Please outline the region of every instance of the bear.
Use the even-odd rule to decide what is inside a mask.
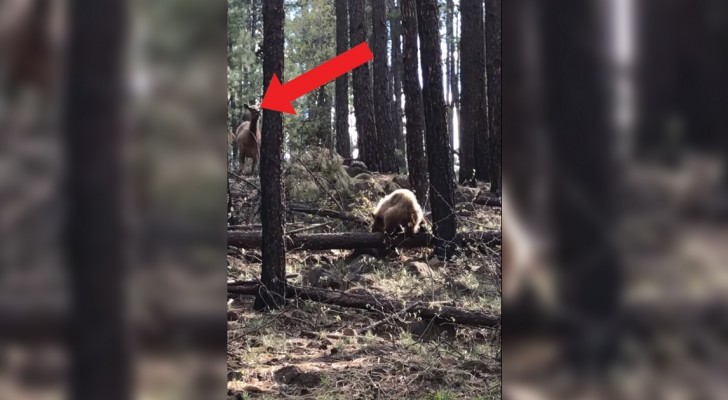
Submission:
[[[412,236],[418,232],[423,221],[423,213],[414,193],[406,189],[397,189],[379,201],[374,212],[372,213],[373,223],[371,227],[371,232],[381,232],[389,235],[393,235],[404,230],[405,235]]]

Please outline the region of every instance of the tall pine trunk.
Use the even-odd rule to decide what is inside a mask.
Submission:
[[[349,114],[348,81],[348,73],[336,79],[335,86],[335,109],[336,147],[337,153],[346,159],[351,159],[351,142],[349,134],[349,127],[348,118]],[[348,50],[349,43],[348,32],[348,9],[347,4],[348,0],[335,0],[336,29],[336,55],[341,54]]]
[[[286,275],[285,268],[286,251],[283,236],[285,219],[281,161],[283,140],[283,118],[280,112],[263,109],[263,124],[266,133],[261,136],[260,175],[261,195],[264,200],[261,205],[262,239],[262,266],[261,283],[265,286],[256,298],[254,305],[255,310],[277,309],[283,306],[285,302]],[[283,0],[266,0],[263,4],[263,20],[264,30],[263,51],[264,55],[263,64],[264,92],[266,91],[270,82],[275,74],[282,83],[284,79],[284,14]]]
[[[387,50],[386,0],[372,0],[373,53],[374,57],[373,63],[374,93],[374,106],[376,114],[376,123],[378,138],[379,172],[399,172],[396,156],[396,144],[392,105],[391,101],[392,97],[389,85],[389,76]]]
[[[486,49],[488,124],[488,159],[476,158],[476,178],[483,180],[489,179],[491,185],[491,191],[495,193],[501,189],[501,145],[502,141],[501,124],[501,68],[502,63],[501,50],[501,0],[486,0],[485,17]]]
[[[401,45],[401,13],[398,4],[395,4],[395,0],[388,0],[391,37],[391,52],[392,64],[390,73],[392,77],[392,89],[394,97],[393,112],[396,145],[396,149],[398,153],[398,161],[405,155],[405,142],[402,124],[402,54]],[[404,162],[398,162],[400,165]]]
[[[377,171],[381,168],[378,161],[379,142],[375,122],[374,105],[371,88],[371,76],[368,62],[358,67],[352,71],[352,80],[357,133],[357,145],[359,152],[358,158],[365,163],[370,170]],[[365,20],[365,5],[363,0],[349,0],[350,47],[354,47],[366,41],[367,35]]]
[[[123,70],[124,41],[126,25],[126,2],[118,0],[99,2],[92,0],[71,2],[68,59],[69,65],[65,69],[66,87],[74,89],[64,92],[66,108],[63,124],[66,146],[67,176],[66,260],[71,269],[71,291],[72,323],[69,337],[72,357],[70,397],[76,399],[125,399],[130,397],[131,365],[125,290],[127,278],[127,242],[123,218],[125,210],[122,169],[122,149],[124,141],[122,95],[124,91]]]
[[[443,94],[443,83],[438,11],[437,0],[421,0],[418,4],[418,25],[422,64],[423,86],[423,100],[426,129],[426,147],[428,158],[428,167],[431,186],[430,195],[434,233],[437,238],[435,246],[435,255],[439,258],[453,257],[455,250],[454,238],[456,233],[456,223],[453,205],[454,184],[447,126],[447,114]]]
[[[424,207],[427,196],[428,183],[426,154],[424,150],[424,119],[423,102],[418,75],[418,49],[417,45],[418,29],[418,22],[416,6],[416,0],[400,0],[400,8],[402,19],[403,56],[403,81],[405,100],[407,155],[409,178],[410,184],[414,191],[419,203]]]
[[[476,158],[484,158],[488,156],[483,150],[485,146],[479,146],[479,140],[476,141],[476,137],[485,137],[486,131],[486,110],[485,56],[483,18],[483,7],[482,0],[462,0],[460,4],[462,17],[460,52],[462,61],[461,70],[463,83],[462,98],[462,107],[460,125],[460,145],[459,149],[460,161],[459,179],[460,183],[474,184],[475,174]],[[475,154],[479,150],[483,151]]]

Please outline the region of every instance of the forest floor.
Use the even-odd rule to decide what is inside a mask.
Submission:
[[[252,311],[252,297],[231,297],[228,308],[228,397],[235,399],[261,398],[320,399],[493,399],[501,398],[500,333],[494,329],[437,323],[417,319],[405,314],[392,315],[345,308],[308,301],[291,301],[283,310],[266,314]],[[405,302],[435,302],[470,310],[500,315],[500,284],[496,272],[500,265],[500,256],[497,248],[487,254],[478,251],[466,252],[454,261],[446,263],[430,259],[431,248],[402,250],[383,259],[369,256],[349,257],[351,251],[290,252],[287,256],[288,284],[320,287],[351,292],[364,292]],[[458,189],[458,216],[460,230],[500,229],[500,208],[474,204],[473,199],[486,187]],[[228,279],[255,280],[260,274],[259,251],[231,248],[228,252]],[[375,202],[383,190],[375,189],[392,183],[393,176],[372,174],[370,187],[356,193],[364,203]],[[255,203],[254,185],[245,183],[230,188],[239,205]],[[340,226],[338,232],[361,230],[366,227]],[[383,319],[388,320],[372,331],[362,330]],[[319,217],[307,217],[307,223],[319,223],[327,220]],[[322,231],[337,229],[329,224]]]

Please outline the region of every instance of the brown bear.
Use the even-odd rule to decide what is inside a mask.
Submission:
[[[419,231],[420,225],[423,221],[423,213],[414,193],[406,189],[399,189],[394,191],[379,201],[375,210],[372,214],[373,222],[371,229],[372,232],[381,232],[391,235],[398,233],[404,228],[404,233],[408,236],[412,236]]]

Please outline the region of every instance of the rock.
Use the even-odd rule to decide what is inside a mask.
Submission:
[[[297,376],[293,379],[292,383],[298,386],[301,386],[309,388],[315,387],[319,385],[321,381],[321,374],[317,372],[304,372]]]
[[[390,193],[401,188],[398,184],[392,181],[388,181],[384,182],[384,189],[386,193]]]
[[[354,177],[355,179],[366,180],[371,180],[373,179],[373,175],[372,175],[368,172],[365,172],[358,174]]]
[[[465,202],[470,203],[474,201],[478,194],[479,190],[478,188],[473,188],[458,186],[454,192],[454,200],[456,204]]]
[[[281,383],[306,387],[310,388],[319,385],[321,380],[321,374],[313,371],[305,372],[295,366],[286,366],[274,372],[274,376],[275,380]]]
[[[350,177],[354,177],[362,173],[369,173],[368,169],[365,164],[359,161],[355,161],[349,166],[345,166],[343,167],[345,171]]]
[[[446,264],[446,262],[437,258],[438,257],[434,257],[429,260],[428,259],[427,265],[432,269],[438,269],[444,267]]]
[[[350,165],[352,167],[357,167],[366,170],[368,170],[368,168],[364,162],[357,160],[354,161],[352,161]]]
[[[325,269],[324,267],[314,267],[303,274],[302,281],[304,286],[308,286],[321,288],[338,290],[343,287],[343,281],[339,274],[334,271]]]
[[[298,367],[294,366],[287,366],[281,368],[274,372],[274,377],[276,381],[286,384],[288,384],[292,382],[294,378],[301,374],[303,372]]]
[[[392,181],[402,188],[411,190],[411,188],[408,176],[404,175],[397,175],[392,178]]]
[[[424,262],[415,261],[407,264],[406,269],[409,273],[415,276],[426,277],[433,277],[433,270]]]

